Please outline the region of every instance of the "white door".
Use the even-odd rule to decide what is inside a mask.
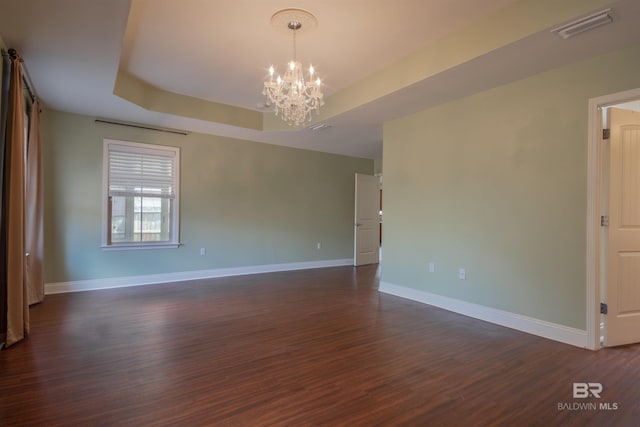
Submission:
[[[640,342],[640,112],[610,108],[611,135],[610,140],[609,218],[607,250],[607,274],[605,298],[609,311],[605,317],[605,347]]]
[[[354,266],[369,264],[378,263],[379,259],[380,230],[379,225],[379,178],[374,176],[360,174],[356,174],[355,185],[355,208],[354,241]]]

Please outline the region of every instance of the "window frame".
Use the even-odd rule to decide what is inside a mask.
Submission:
[[[103,150],[102,169],[103,175],[102,190],[102,217],[101,248],[104,250],[126,250],[179,248],[181,246],[179,233],[180,229],[179,217],[180,209],[180,148],[176,147],[119,140],[105,138],[103,141]],[[136,149],[147,151],[150,150],[162,151],[173,154],[174,160],[174,176],[175,196],[173,200],[173,208],[170,213],[170,235],[173,239],[169,241],[111,242],[109,242],[110,213],[109,198],[109,156],[112,146],[126,147],[124,151],[130,151],[135,152]]]

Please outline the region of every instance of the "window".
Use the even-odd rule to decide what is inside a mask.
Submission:
[[[103,212],[103,248],[114,248],[178,247],[179,243],[178,233],[179,227],[179,152],[178,148],[104,139],[103,156],[104,201]]]

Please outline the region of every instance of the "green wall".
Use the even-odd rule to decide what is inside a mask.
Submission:
[[[45,182],[45,279],[46,283],[234,267],[353,258],[354,173],[373,173],[373,160],[361,159],[193,133],[186,136],[97,123],[90,117],[47,110],[42,114],[42,128]],[[181,147],[181,204],[180,215],[182,248],[174,249],[156,249],[125,251],[105,251],[101,249],[102,187],[102,138],[106,138]],[[206,256],[199,256],[201,246],[206,248]],[[322,242],[321,250],[316,250],[316,242]]]
[[[586,212],[588,99],[640,86],[640,48],[634,47],[547,72],[387,123],[384,128],[384,211],[382,277],[384,282],[437,294],[585,330],[586,280]],[[467,268],[467,281],[458,280],[458,268]],[[428,262],[435,262],[436,272],[428,273]]]

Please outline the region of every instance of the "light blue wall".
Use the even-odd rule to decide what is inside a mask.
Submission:
[[[45,279],[46,283],[245,266],[353,258],[354,173],[373,173],[373,160],[354,158],[200,134],[179,135],[97,123],[90,117],[47,110],[42,115],[45,181],[45,248],[46,266]],[[181,248],[127,251],[105,251],[101,249],[102,187],[102,138],[108,138],[181,147],[181,243]],[[206,257],[199,256],[200,247],[206,248]],[[321,250],[316,249],[316,242],[321,242]]]

